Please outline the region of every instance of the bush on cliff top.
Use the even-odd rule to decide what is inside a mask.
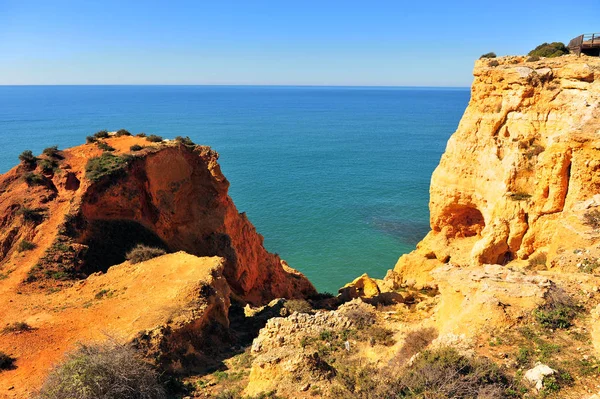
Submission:
[[[105,152],[100,156],[89,159],[86,165],[86,177],[93,181],[97,181],[103,177],[111,175],[118,171],[123,170],[128,163],[130,157],[126,156],[115,156],[109,152]]]
[[[116,133],[115,135],[118,137],[125,136],[131,136],[131,133],[125,129],[119,129]]]
[[[37,399],[70,399],[74,398],[87,399],[97,398],[110,399],[162,399],[167,397],[165,391],[158,381],[158,375],[151,365],[144,361],[134,349],[127,345],[111,343],[103,344],[81,345],[79,349],[67,356],[66,360],[52,371],[46,380],[37,396]]]
[[[480,56],[480,59],[492,58],[496,58],[498,56],[493,52],[488,52],[490,53],[486,53]]]
[[[149,247],[141,244],[139,244],[126,254],[126,259],[135,264],[163,255],[167,252],[160,248]]]
[[[152,135],[147,136],[146,139],[147,140],[151,142],[162,142],[163,140],[164,139],[160,136],[152,134]]]
[[[546,58],[558,57],[569,53],[569,49],[565,45],[564,43],[560,42],[554,42],[552,43],[543,43],[532,50],[528,54],[529,56],[548,57]]]
[[[18,157],[21,162],[29,166],[33,166],[37,163],[37,159],[33,154],[31,150],[25,150]]]

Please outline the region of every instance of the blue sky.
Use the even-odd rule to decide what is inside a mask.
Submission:
[[[470,86],[473,61],[483,53],[494,50],[498,55],[524,54],[543,41],[567,41],[578,34],[600,31],[600,1],[585,1],[585,11],[569,5],[564,1],[512,1],[376,1],[248,0],[146,1],[106,0],[54,1],[0,0],[0,84],[200,84]]]

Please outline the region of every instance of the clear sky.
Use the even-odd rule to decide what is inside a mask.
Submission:
[[[524,54],[542,42],[567,41],[582,33],[600,32],[600,0],[584,1],[579,9],[567,1],[496,0],[464,1],[417,0],[409,1],[243,0],[150,1],[114,0],[0,0],[0,84],[238,84],[444,86],[470,86],[473,61],[483,53],[493,51],[500,55]]]

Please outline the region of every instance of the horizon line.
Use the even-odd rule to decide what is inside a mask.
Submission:
[[[324,88],[328,87],[332,88],[336,87],[343,88],[441,88],[464,89],[470,89],[470,86],[449,86],[409,85],[339,85],[333,84],[329,85],[309,84],[167,84],[153,83],[147,84],[143,83],[123,84],[114,84],[110,83],[104,84],[92,84],[0,84],[0,87],[57,87],[98,86],[189,86],[224,87],[307,87]]]

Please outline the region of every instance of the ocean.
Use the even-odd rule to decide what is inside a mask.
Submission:
[[[469,88],[294,87],[270,86],[0,86],[0,172],[4,173],[18,162],[17,156],[27,148],[36,153],[53,144],[63,148],[85,143],[85,137],[98,131],[124,128],[134,133],[158,134],[166,138],[188,136],[199,144],[209,145],[219,152],[222,171],[231,183],[230,194],[240,212],[245,212],[264,238],[266,248],[281,255],[291,266],[303,272],[319,290],[335,293],[342,286],[363,273],[379,278],[392,268],[400,255],[411,251],[429,229],[428,190],[431,175],[469,100]]]

